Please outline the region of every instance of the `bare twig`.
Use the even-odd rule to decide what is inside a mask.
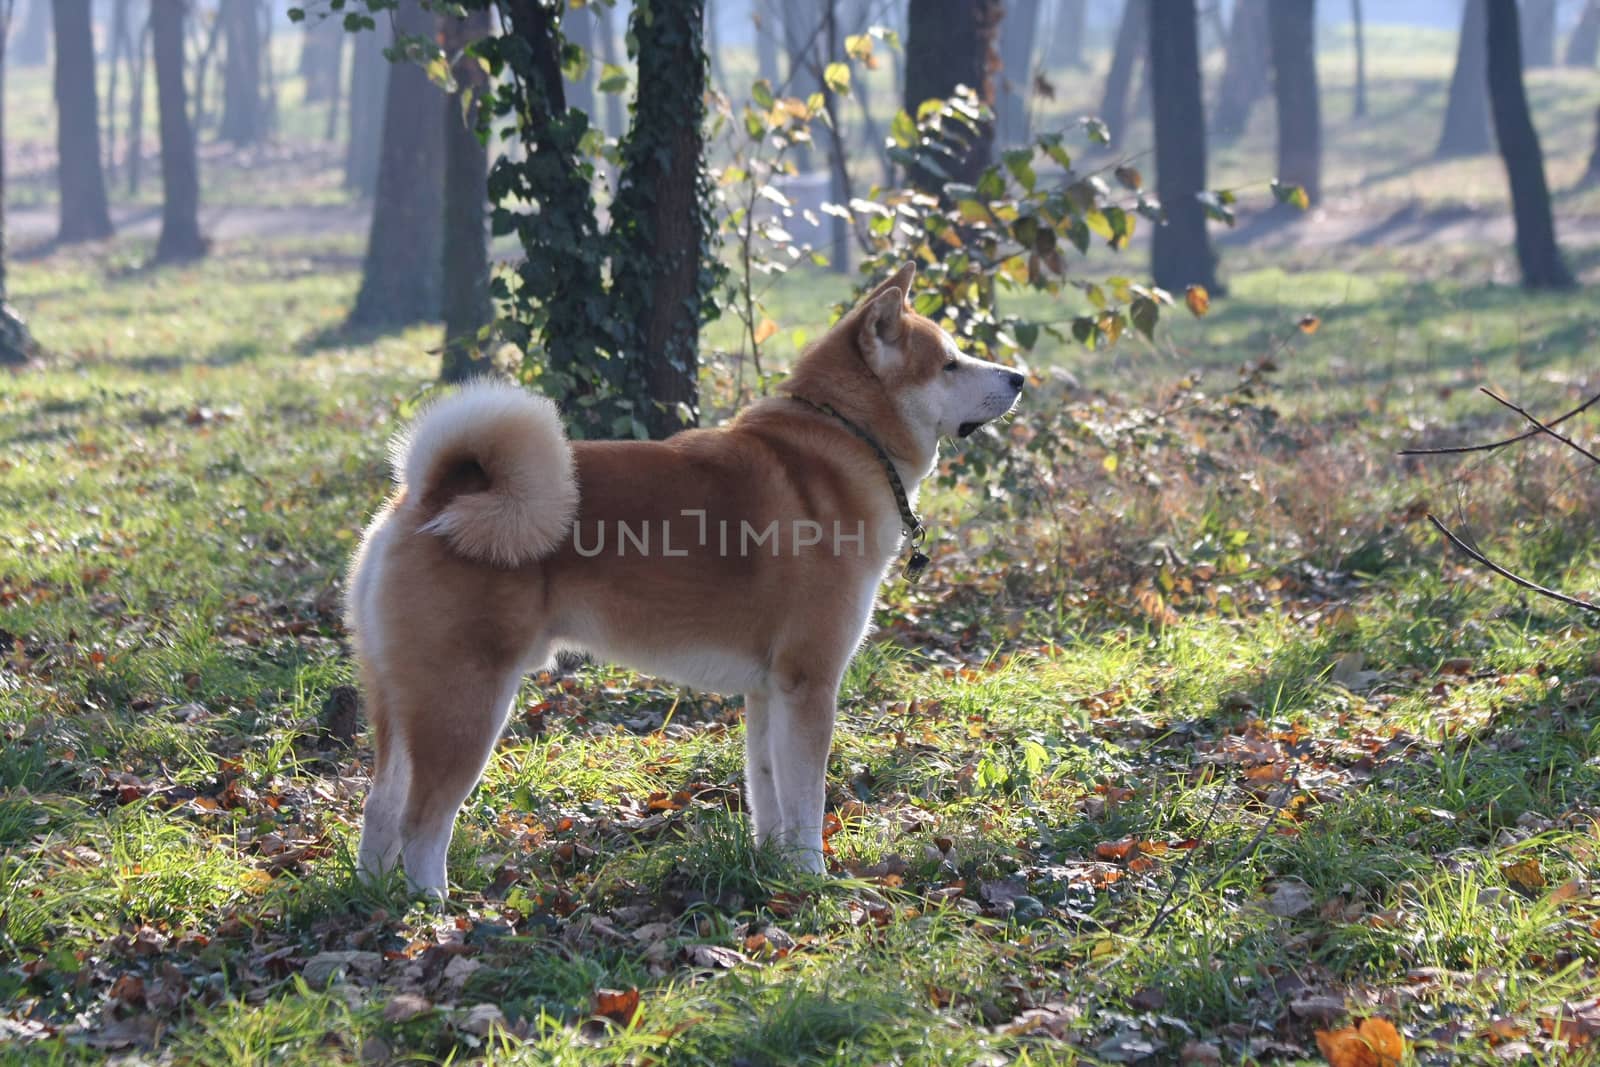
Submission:
[[[1486,387],[1481,387],[1480,391],[1498,403],[1520,415],[1534,426],[1538,431],[1560,441],[1586,457],[1596,464],[1600,466],[1600,456],[1579,445],[1568,437],[1553,430],[1550,425],[1541,422],[1521,407],[1515,404]]]
[[[1434,527],[1440,531],[1455,548],[1476,562],[1513,583],[1547,598],[1600,615],[1600,605],[1571,596],[1538,584],[1522,577],[1493,562],[1447,527],[1436,517],[1430,513],[1427,517]]]
[[[1541,425],[1534,420],[1539,429],[1533,429],[1511,437],[1491,442],[1474,445],[1446,447],[1406,449],[1399,451],[1398,455],[1430,455],[1461,454],[1490,451],[1518,443],[1537,436],[1542,432],[1548,432],[1548,428],[1561,424],[1600,402],[1600,394],[1596,394],[1582,404],[1555,419]]]

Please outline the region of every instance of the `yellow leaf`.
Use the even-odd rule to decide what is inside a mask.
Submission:
[[[1300,319],[1298,323],[1298,328],[1304,333],[1308,335],[1316,333],[1320,327],[1321,321],[1319,317],[1311,314],[1307,314]]]
[[[756,328],[754,334],[754,340],[757,345],[762,344],[778,332],[779,328],[778,324],[770,318],[763,318]]]
[[[1513,886],[1526,890],[1540,890],[1547,884],[1537,857],[1528,857],[1502,868],[1502,873]]]
[[[251,870],[244,873],[241,877],[242,888],[249,894],[258,895],[265,892],[272,885],[272,877],[269,872],[262,870]]]
[[[1208,290],[1202,285],[1189,285],[1186,290],[1185,301],[1188,308],[1195,317],[1203,317],[1210,311],[1210,298]]]

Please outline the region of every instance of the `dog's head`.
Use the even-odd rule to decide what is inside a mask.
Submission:
[[[1026,377],[1015,370],[963,354],[950,334],[929,318],[919,314],[906,302],[916,265],[909,262],[876,289],[840,325],[849,330],[860,357],[880,384],[903,424],[930,454],[941,436],[966,437],[982,425],[1011,411],[1018,399]]]

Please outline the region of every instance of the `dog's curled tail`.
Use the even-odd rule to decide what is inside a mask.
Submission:
[[[390,444],[394,469],[410,505],[421,509],[420,532],[442,536],[458,554],[473,560],[509,568],[553,553],[566,538],[576,513],[579,495],[573,454],[553,402],[506,383],[485,380],[472,383],[431,405]]]

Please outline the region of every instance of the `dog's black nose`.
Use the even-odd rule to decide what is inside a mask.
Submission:
[[[1024,375],[1017,372],[1012,372],[1009,378],[1009,382],[1014,391],[1020,392],[1026,380]]]

